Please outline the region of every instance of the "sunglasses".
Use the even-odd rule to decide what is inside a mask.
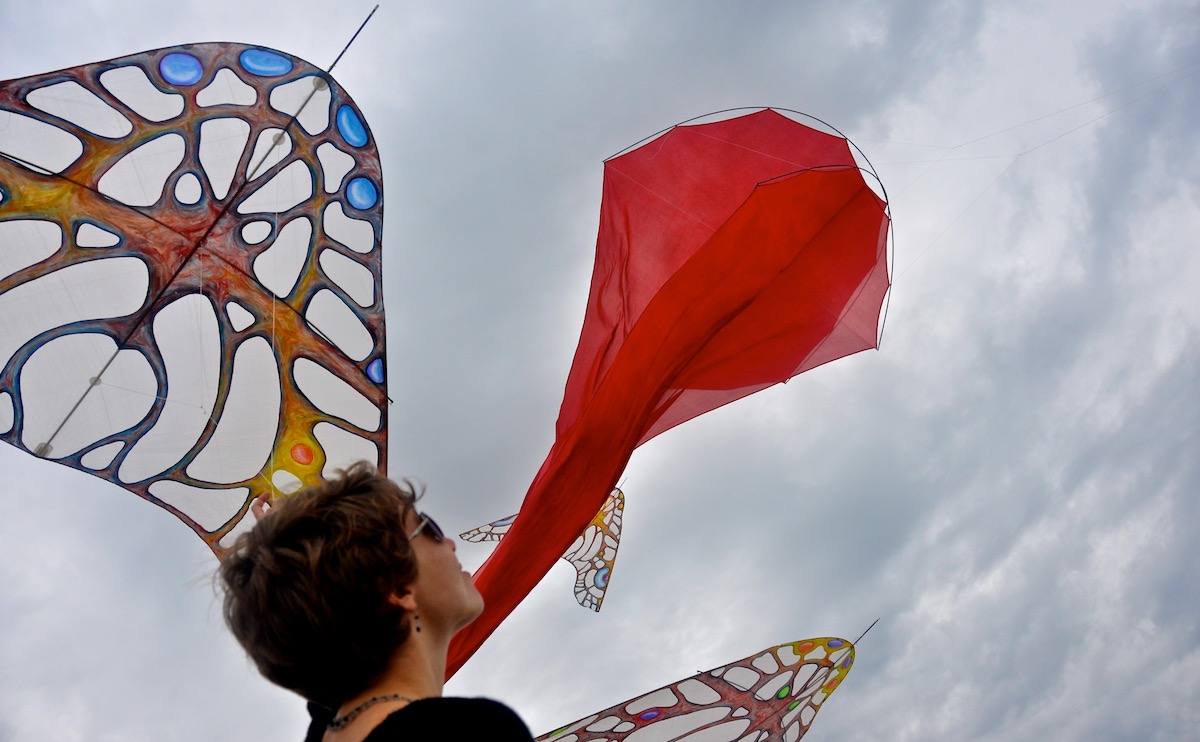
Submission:
[[[410,542],[424,530],[427,530],[430,537],[439,542],[446,538],[444,533],[438,524],[428,515],[418,511],[419,522],[415,529],[407,536]]]

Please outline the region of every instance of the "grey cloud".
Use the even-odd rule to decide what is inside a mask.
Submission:
[[[848,680],[830,700],[806,739],[1182,739],[1197,725],[1199,593],[1191,556],[1197,537],[1197,315],[1195,75],[1008,164],[1010,158],[1129,99],[1117,96],[953,150],[954,146],[1197,61],[1196,17],[1188,3],[1043,7],[940,3],[862,3],[696,4],[686,6],[455,3],[382,8],[336,73],[367,115],[383,154],[387,204],[385,277],[391,369],[391,470],[429,483],[428,507],[448,529],[461,530],[513,512],[548,448],[586,299],[599,206],[601,159],[685,117],[735,105],[776,104],[811,112],[852,136],[879,168],[894,202],[898,273],[883,349],[842,360],[673,430],[638,451],[627,473],[627,531],[604,611],[594,616],[573,603],[570,568],[560,564],[450,685],[449,692],[494,695],[515,705],[537,732],[777,642],[819,635],[855,636],[878,616]],[[84,737],[298,739],[305,718],[299,701],[259,680],[219,625],[204,548],[169,516],[107,485],[8,453],[0,535],[11,550],[0,566],[0,712],[12,737],[45,729],[39,711],[64,698]],[[359,19],[358,8],[265,9],[194,3],[180,24],[145,23],[146,7],[60,16],[30,8],[20,33],[2,30],[6,78],[184,41],[230,38],[265,43],[326,64]],[[471,567],[485,559],[487,547],[461,544],[458,555]],[[68,723],[50,738],[73,739]]]

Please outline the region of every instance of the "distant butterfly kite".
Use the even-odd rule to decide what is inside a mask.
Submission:
[[[616,559],[621,532],[624,502],[624,493],[618,488],[614,488],[599,511],[585,530],[562,558],[572,565],[577,573],[575,588],[575,596],[580,605],[598,612],[604,599]],[[504,537],[518,516],[513,515],[460,534],[460,538],[470,542],[499,541]]]

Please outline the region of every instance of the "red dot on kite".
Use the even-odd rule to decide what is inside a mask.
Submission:
[[[298,443],[291,447],[290,452],[291,458],[297,463],[303,465],[308,465],[312,463],[315,457],[312,449],[309,445],[302,443]]]

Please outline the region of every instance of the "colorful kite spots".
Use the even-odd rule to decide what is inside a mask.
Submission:
[[[336,122],[338,130],[346,142],[357,148],[366,145],[368,140],[367,131],[355,111],[348,106],[341,106],[336,113]]]
[[[303,466],[307,466],[314,462],[315,457],[312,447],[304,443],[297,443],[290,448],[290,455],[293,461]]]
[[[359,177],[351,180],[346,188],[347,201],[355,208],[361,210],[371,209],[378,201],[378,192],[375,184],[366,178]]]
[[[385,379],[383,359],[378,358],[369,363],[366,369],[367,376],[376,384],[382,384]]]
[[[185,86],[190,86],[200,81],[204,72],[203,66],[197,58],[188,53],[171,53],[166,55],[160,60],[159,67],[160,73],[166,81],[174,85]]]
[[[275,77],[287,74],[292,71],[293,67],[292,61],[280,54],[265,49],[251,48],[242,52],[239,58],[242,67],[253,74],[266,77]]]

